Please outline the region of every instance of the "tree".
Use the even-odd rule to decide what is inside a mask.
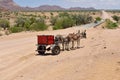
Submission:
[[[71,27],[74,25],[74,20],[72,18],[65,16],[63,17],[59,17],[56,21],[54,28],[55,29],[63,29]]]
[[[54,17],[52,16],[50,21],[52,25],[56,25],[55,24],[57,20],[58,16]]]
[[[120,19],[120,17],[115,15],[111,17],[113,18],[113,19],[118,22]]]
[[[118,27],[118,24],[111,21],[112,20],[107,19],[106,22],[106,23],[105,27],[109,29],[114,29]]]
[[[70,16],[67,12],[62,12],[64,13],[59,13],[59,17]]]
[[[94,23],[98,23],[97,22],[102,20],[100,17],[96,17]]]
[[[5,29],[10,27],[10,24],[8,20],[2,19],[0,21],[0,27],[4,29],[5,31]]]
[[[16,22],[16,26],[19,27],[24,27],[26,19],[21,17],[17,18],[18,19],[14,22]]]
[[[72,15],[73,20],[74,20],[76,25],[86,24],[92,22],[93,20],[93,18],[91,16],[87,15],[77,14],[79,15]]]

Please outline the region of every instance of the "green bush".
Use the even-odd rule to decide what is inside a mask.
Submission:
[[[21,31],[25,30],[21,27],[12,27],[9,29],[11,33],[23,32]]]
[[[75,14],[71,15],[73,14],[69,14],[66,12],[62,12],[64,13],[59,13],[59,15],[55,17],[52,16],[51,19],[51,23],[54,27],[53,28],[54,30],[59,29],[63,29],[71,27],[75,25],[80,25],[89,23],[93,22],[93,18],[89,15],[85,14],[84,15],[82,14]]]
[[[106,26],[105,27],[109,29],[114,29],[118,27],[118,24],[111,21],[107,19],[106,22]]]
[[[56,25],[55,24],[58,18],[57,16],[55,17],[52,16],[50,21],[52,25]]]
[[[47,29],[49,27],[43,23],[34,23],[30,26],[30,30],[35,31],[42,31]]]
[[[60,18],[58,19],[57,20],[54,27],[52,28],[55,30],[59,29],[63,29],[62,22],[63,24],[63,19]]]
[[[59,17],[63,17],[67,16],[67,17],[71,15],[66,12],[62,12],[64,13],[59,13]]]
[[[68,17],[62,17],[58,18],[56,22],[54,27],[53,28],[54,30],[59,29],[63,29],[71,27],[74,25],[74,20],[73,22],[72,18]]]
[[[74,20],[72,18],[68,17],[64,17],[63,20],[64,18],[63,22],[62,26],[64,27],[62,28],[68,28],[73,26],[74,24]]]
[[[20,17],[16,19],[18,20],[14,21],[16,22],[16,26],[19,27],[24,27],[26,19],[27,18]]]
[[[79,15],[72,15],[73,20],[74,20],[76,25],[80,25],[89,23],[93,22],[93,18],[91,16],[84,14],[85,15],[81,14],[77,14]]]
[[[27,31],[32,31],[30,30],[35,31],[40,31],[45,30],[49,27],[46,26],[44,18],[42,17],[37,18],[33,17],[29,18],[19,17],[18,19],[17,17],[16,24],[13,26],[16,28],[12,28],[12,31],[10,32],[14,32]],[[18,29],[18,27],[19,27],[19,28]],[[21,30],[18,30],[19,29]]]
[[[118,22],[120,19],[120,17],[115,15],[111,17],[113,18],[113,19]]]
[[[101,19],[102,18],[98,17],[97,16],[96,21],[101,21]]]
[[[4,29],[5,31],[5,29],[10,27],[9,21],[4,19],[0,19],[0,27]]]

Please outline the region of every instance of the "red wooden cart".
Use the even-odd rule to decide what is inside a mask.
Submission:
[[[53,55],[58,55],[60,52],[60,45],[59,47],[58,43],[55,42],[54,35],[38,35],[37,38],[37,50],[39,54],[44,55],[47,49],[47,51],[50,51],[50,49]],[[49,47],[48,48],[48,46],[49,46]]]

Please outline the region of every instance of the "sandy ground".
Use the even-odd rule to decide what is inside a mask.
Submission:
[[[84,46],[84,47],[79,49],[68,51],[61,52],[61,54],[57,56],[48,55],[44,56],[37,55],[36,56],[37,52],[35,52],[36,48],[35,44],[37,43],[36,36],[36,35],[41,34],[59,34],[59,32],[64,33],[64,36],[68,32],[76,31],[79,27],[77,27],[67,29],[63,30],[53,31],[46,32],[48,31],[40,32],[33,32],[29,33],[25,32],[16,34],[13,34],[9,36],[4,36],[0,37],[0,79],[3,80],[81,80],[79,79],[86,80],[120,80],[120,48],[120,34],[120,29],[112,30],[95,29],[91,28],[87,29],[87,39],[85,39],[81,40],[81,47]]]
[[[87,29],[87,39],[82,39],[81,42],[81,48],[79,49],[68,51],[62,51],[60,55],[53,56],[51,55],[44,55],[46,56],[37,55],[37,52],[35,52],[36,48],[35,44],[37,43],[37,35],[42,34],[51,34],[55,35],[57,34],[61,34],[65,35],[71,32],[74,32],[79,29],[83,31],[83,28],[78,27],[74,27],[72,28],[68,28],[68,29],[52,31],[34,32],[25,32],[14,34],[12,34],[8,36],[4,36],[0,37],[0,80],[120,80],[120,33],[120,29],[110,30],[98,28],[91,28]]]

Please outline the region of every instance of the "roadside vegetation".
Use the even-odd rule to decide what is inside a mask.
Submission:
[[[95,23],[96,23],[102,20],[100,17],[96,17],[95,19]]]
[[[4,19],[0,19],[0,28],[3,28],[4,30],[10,27],[10,24],[8,20]]]
[[[120,23],[120,16],[115,15],[111,17],[118,23],[119,21]]]
[[[66,12],[62,13],[61,13],[57,16],[51,18],[51,22],[54,27],[53,28],[54,30],[59,29],[63,29],[71,27],[77,25],[77,26],[80,25],[89,23],[93,22],[93,20],[92,16],[91,16],[87,14],[69,14]]]
[[[57,11],[41,12],[11,12],[7,11],[9,12],[0,12],[0,35],[4,35],[2,33],[4,32],[7,36],[10,33],[15,33],[25,31],[43,31],[48,29],[48,26],[52,26],[54,30],[61,29],[69,28],[70,27],[82,25],[87,24],[92,22],[96,22],[101,21],[101,18],[98,16],[100,16],[100,12],[98,11]],[[115,23],[108,21],[106,23],[108,26],[108,28],[114,28],[120,21],[120,17],[115,15],[114,14],[113,19],[118,22],[116,23]]]
[[[50,11],[51,12],[0,12],[0,18],[1,16],[0,23],[0,28],[2,28],[2,30],[7,30],[7,34],[6,32],[7,35],[9,30],[9,33],[15,33],[25,31],[40,31],[47,30],[49,25],[53,26],[54,31],[55,30],[60,29],[70,28],[68,27],[76,26],[93,22],[93,17],[87,14],[91,14],[94,15],[92,14],[97,12],[96,11],[90,12],[92,11],[62,11],[64,12],[58,11],[54,12]],[[48,20],[50,24],[47,24],[47,22]],[[12,20],[12,24],[11,22]]]
[[[118,26],[118,24],[114,22],[110,21],[112,20],[107,19],[106,22],[105,27],[109,29],[116,29]]]
[[[30,18],[18,17],[15,22],[16,24],[14,26],[9,29],[12,33],[14,33],[24,31],[39,31],[46,30],[47,29],[47,25],[45,23],[44,18],[39,17],[39,18],[32,17]]]

